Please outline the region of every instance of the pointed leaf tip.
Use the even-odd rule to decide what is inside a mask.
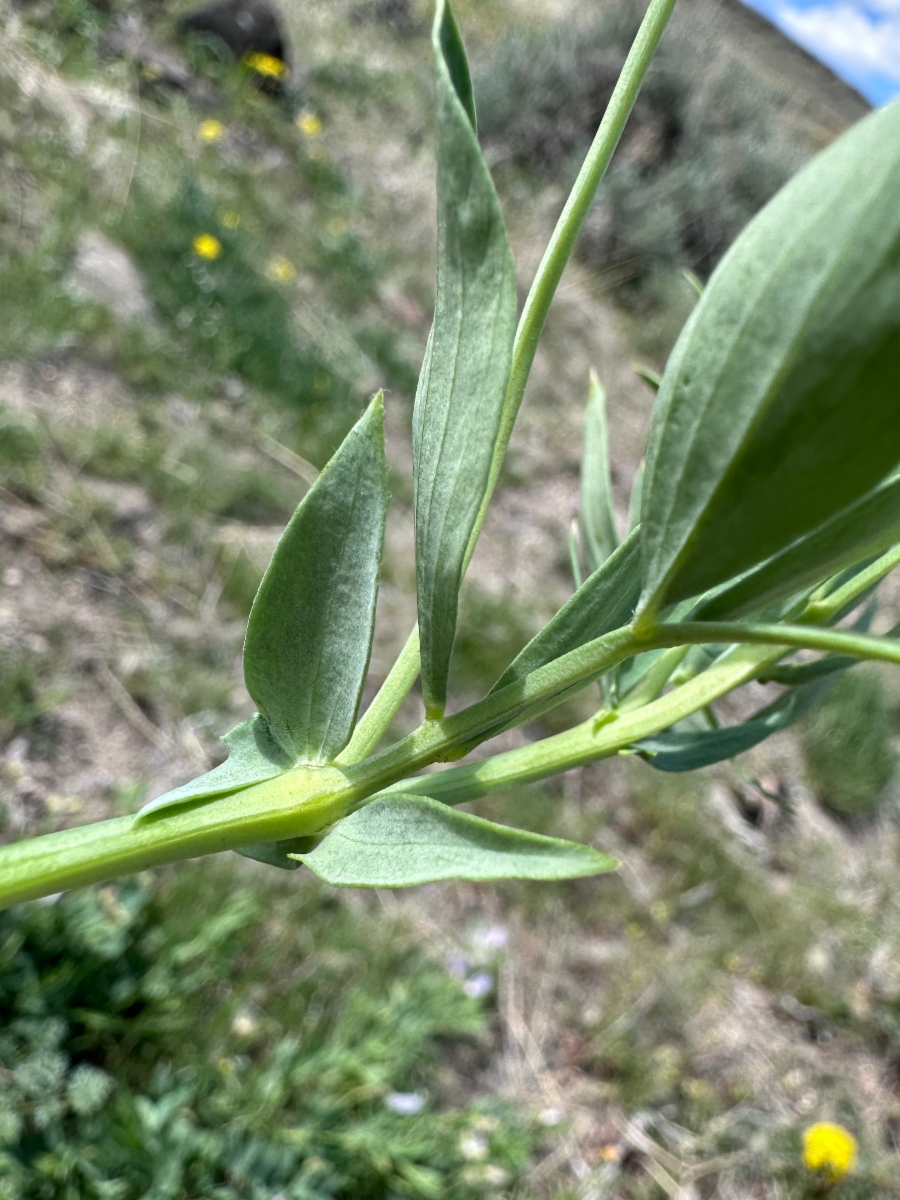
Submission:
[[[423,693],[428,717],[439,717],[444,711],[451,654],[456,631],[459,590],[491,485],[493,459],[498,446],[517,315],[515,270],[497,195],[475,133],[475,114],[464,47],[448,4],[438,3],[433,39],[436,62],[438,215],[438,264],[435,315],[415,398],[413,435],[417,589]]]
[[[460,879],[480,881],[508,879],[559,880],[610,872],[619,864],[590,847],[502,826],[446,806],[428,797],[394,794],[375,800],[337,824],[311,853],[292,855],[330,885],[353,887],[408,887],[441,880]]]
[[[250,612],[244,649],[244,671],[247,688],[281,746],[297,761],[331,762],[350,738],[363,688],[370,655],[388,499],[382,396],[378,393],[301,502],[279,542]]]

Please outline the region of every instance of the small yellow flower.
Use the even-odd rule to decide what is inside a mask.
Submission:
[[[347,230],[347,221],[341,217],[336,216],[329,219],[326,224],[327,232],[334,237],[341,237]]]
[[[258,74],[281,81],[288,75],[289,69],[286,63],[274,56],[261,53],[251,53],[246,56],[245,61],[248,66]]]
[[[236,229],[240,223],[241,218],[239,213],[233,210],[225,210],[221,216],[221,222],[224,227],[230,229]]]
[[[310,138],[316,138],[322,133],[322,123],[319,117],[315,113],[305,110],[298,115],[295,122],[297,126],[304,135]]]
[[[198,131],[198,135],[201,141],[208,143],[212,143],[221,139],[225,133],[225,127],[222,122],[215,119],[208,119],[201,122]]]
[[[269,261],[266,268],[266,276],[274,282],[281,284],[290,284],[296,277],[296,268],[285,256],[276,256]]]
[[[857,1154],[857,1142],[851,1133],[840,1125],[821,1121],[809,1127],[803,1133],[803,1161],[808,1170],[821,1173],[829,1182],[837,1182],[850,1172],[855,1165]]]
[[[211,234],[207,233],[201,233],[194,237],[192,244],[192,248],[195,254],[202,258],[209,260],[215,260],[222,254],[222,245],[218,238]]]

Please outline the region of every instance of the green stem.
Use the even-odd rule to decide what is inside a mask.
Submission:
[[[900,564],[900,544],[889,550],[834,591],[823,596],[816,593],[803,614],[802,619],[816,622],[825,621],[835,616]]]
[[[419,633],[417,624],[411,632],[401,652],[376,696],[356,727],[350,741],[335,761],[339,764],[354,763],[371,754],[388,730],[420,672]]]
[[[385,790],[430,796],[448,804],[458,804],[515,786],[536,782],[573,768],[617,754],[639,740],[664,729],[754,678],[783,655],[783,647],[741,647],[729,651],[700,676],[638,710],[623,713],[619,709],[612,719],[600,724],[593,718],[565,732],[477,763],[463,765],[400,782]]]
[[[628,712],[642,707],[652,702],[662,691],[675,671],[682,662],[690,649],[689,645],[675,647],[664,652],[650,667],[633,688],[626,695],[618,707],[619,712]]]
[[[0,908],[175,861],[315,832],[343,816],[356,795],[350,781],[336,768],[301,768],[217,801],[167,812],[164,817],[137,822],[133,817],[123,817],[25,840],[0,848]],[[297,791],[302,794],[302,807],[297,804]]]
[[[490,731],[542,703],[584,685],[634,653],[689,643],[758,643],[772,647],[767,654],[754,654],[749,644],[734,653],[749,655],[747,671],[734,674],[732,654],[723,655],[701,676],[641,709],[596,727],[561,745],[536,751],[539,771],[547,775],[606,753],[668,725],[753,676],[792,647],[848,653],[856,657],[900,663],[900,644],[886,639],[806,626],[690,622],[657,627],[641,639],[627,626],[584,645],[454,715],[425,724],[395,745],[359,763],[339,767],[298,768],[224,798],[151,814],[141,820],[119,819],[17,843],[0,849],[0,907],[179,859],[314,833],[337,820],[364,799],[452,753],[455,747]]]
[[[652,633],[655,640],[664,629],[673,640],[670,644],[740,643],[747,644],[769,644],[795,648],[847,654],[859,659],[887,662],[900,665],[900,642],[887,638],[832,629],[820,629],[803,625],[726,622],[685,622],[662,626]]]
[[[542,258],[528,294],[516,331],[511,368],[487,485],[466,553],[464,572],[468,568],[495,489],[549,308],[582,226],[621,137],[674,6],[676,0],[651,0],[593,141]],[[418,633],[414,630],[404,649],[405,655],[415,635],[416,647],[395,681],[396,708],[391,715],[391,720],[418,676]],[[339,761],[355,761],[360,747],[371,749],[387,729],[387,725],[372,743],[369,729],[360,734],[358,747],[356,733]],[[400,691],[404,679],[408,680],[405,693]],[[373,715],[372,731],[379,727]],[[417,668],[412,671],[413,652]]]
[[[580,231],[621,137],[674,6],[676,0],[651,0],[593,141],[545,251],[531,286],[517,327],[510,374],[488,484],[469,545],[466,563],[471,559],[496,484],[529,376],[549,308]]]

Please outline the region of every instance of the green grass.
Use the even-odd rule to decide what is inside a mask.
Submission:
[[[269,1200],[277,1193],[294,1199],[435,1197],[474,1200],[483,1193],[459,1140],[479,1130],[494,1168],[512,1183],[527,1161],[534,1135],[509,1107],[493,1101],[446,1109],[435,1070],[440,1045],[483,1041],[488,1032],[485,1008],[424,955],[401,924],[373,911],[350,912],[314,883],[249,887],[231,868],[206,865],[201,875],[186,870],[164,885],[142,879],[68,896],[52,904],[21,906],[0,918],[0,1196],[18,1200],[127,1200],[144,1196]],[[389,1096],[395,1092],[421,1092],[425,1104],[419,1115],[403,1116],[391,1111]]]

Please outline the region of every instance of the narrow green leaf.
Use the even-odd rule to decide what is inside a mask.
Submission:
[[[584,444],[581,472],[581,496],[579,516],[582,546],[588,574],[593,573],[612,554],[619,544],[613,507],[608,440],[605,393],[595,372],[591,369],[588,400],[585,419]]]
[[[331,762],[350,738],[363,689],[371,647],[388,496],[383,434],[383,403],[379,394],[336,452],[297,509],[280,540],[259,589],[250,614],[244,649],[244,671],[247,688],[280,744],[296,761]]]
[[[764,674],[758,677],[759,681],[765,683],[771,682],[791,686],[809,683],[815,680],[847,669],[858,664],[858,659],[844,655],[827,655],[813,662],[794,664],[777,664],[767,668]]]
[[[356,887],[408,887],[447,879],[483,880],[510,879],[556,880],[581,877],[611,871],[619,864],[590,847],[502,826],[446,806],[430,798],[393,793],[373,802],[339,822],[311,853],[292,855],[330,885]]]
[[[439,716],[445,707],[448,671],[457,622],[458,596],[479,511],[489,485],[492,458],[499,432],[516,322],[515,270],[496,193],[477,141],[470,87],[461,39],[449,6],[439,0],[433,34],[437,73],[437,137],[438,265],[435,316],[415,399],[413,430],[417,585],[423,689],[428,716]]]
[[[900,100],[866,117],[798,173],[752,221],[717,268],[686,325],[663,376],[650,438],[642,519],[645,585],[640,609],[651,614],[672,601],[700,593],[775,555],[868,492],[900,462],[900,203]]]
[[[696,619],[716,620],[744,615],[816,584],[861,561],[878,556],[900,541],[900,477],[894,476],[809,534],[800,539],[700,605],[695,614]]]
[[[166,808],[174,808],[189,802],[228,795],[281,774],[294,765],[294,761],[274,739],[265,720],[257,714],[238,725],[221,739],[228,748],[229,756],[221,765],[191,781],[152,800],[141,808],[139,818]]]
[[[636,530],[584,583],[543,629],[520,652],[491,690],[496,691],[515,682],[522,677],[586,643],[628,623],[633,614],[640,590],[640,535]]]
[[[632,362],[632,368],[635,372],[654,392],[658,392],[661,382],[661,378],[657,371],[645,364],[637,362]]]
[[[693,770],[731,758],[755,746],[774,734],[789,727],[808,713],[823,696],[834,682],[831,678],[822,678],[788,690],[772,704],[761,710],[748,720],[736,726],[697,731],[672,729],[638,741],[632,748],[640,753],[653,768],[666,772],[681,772]]]

